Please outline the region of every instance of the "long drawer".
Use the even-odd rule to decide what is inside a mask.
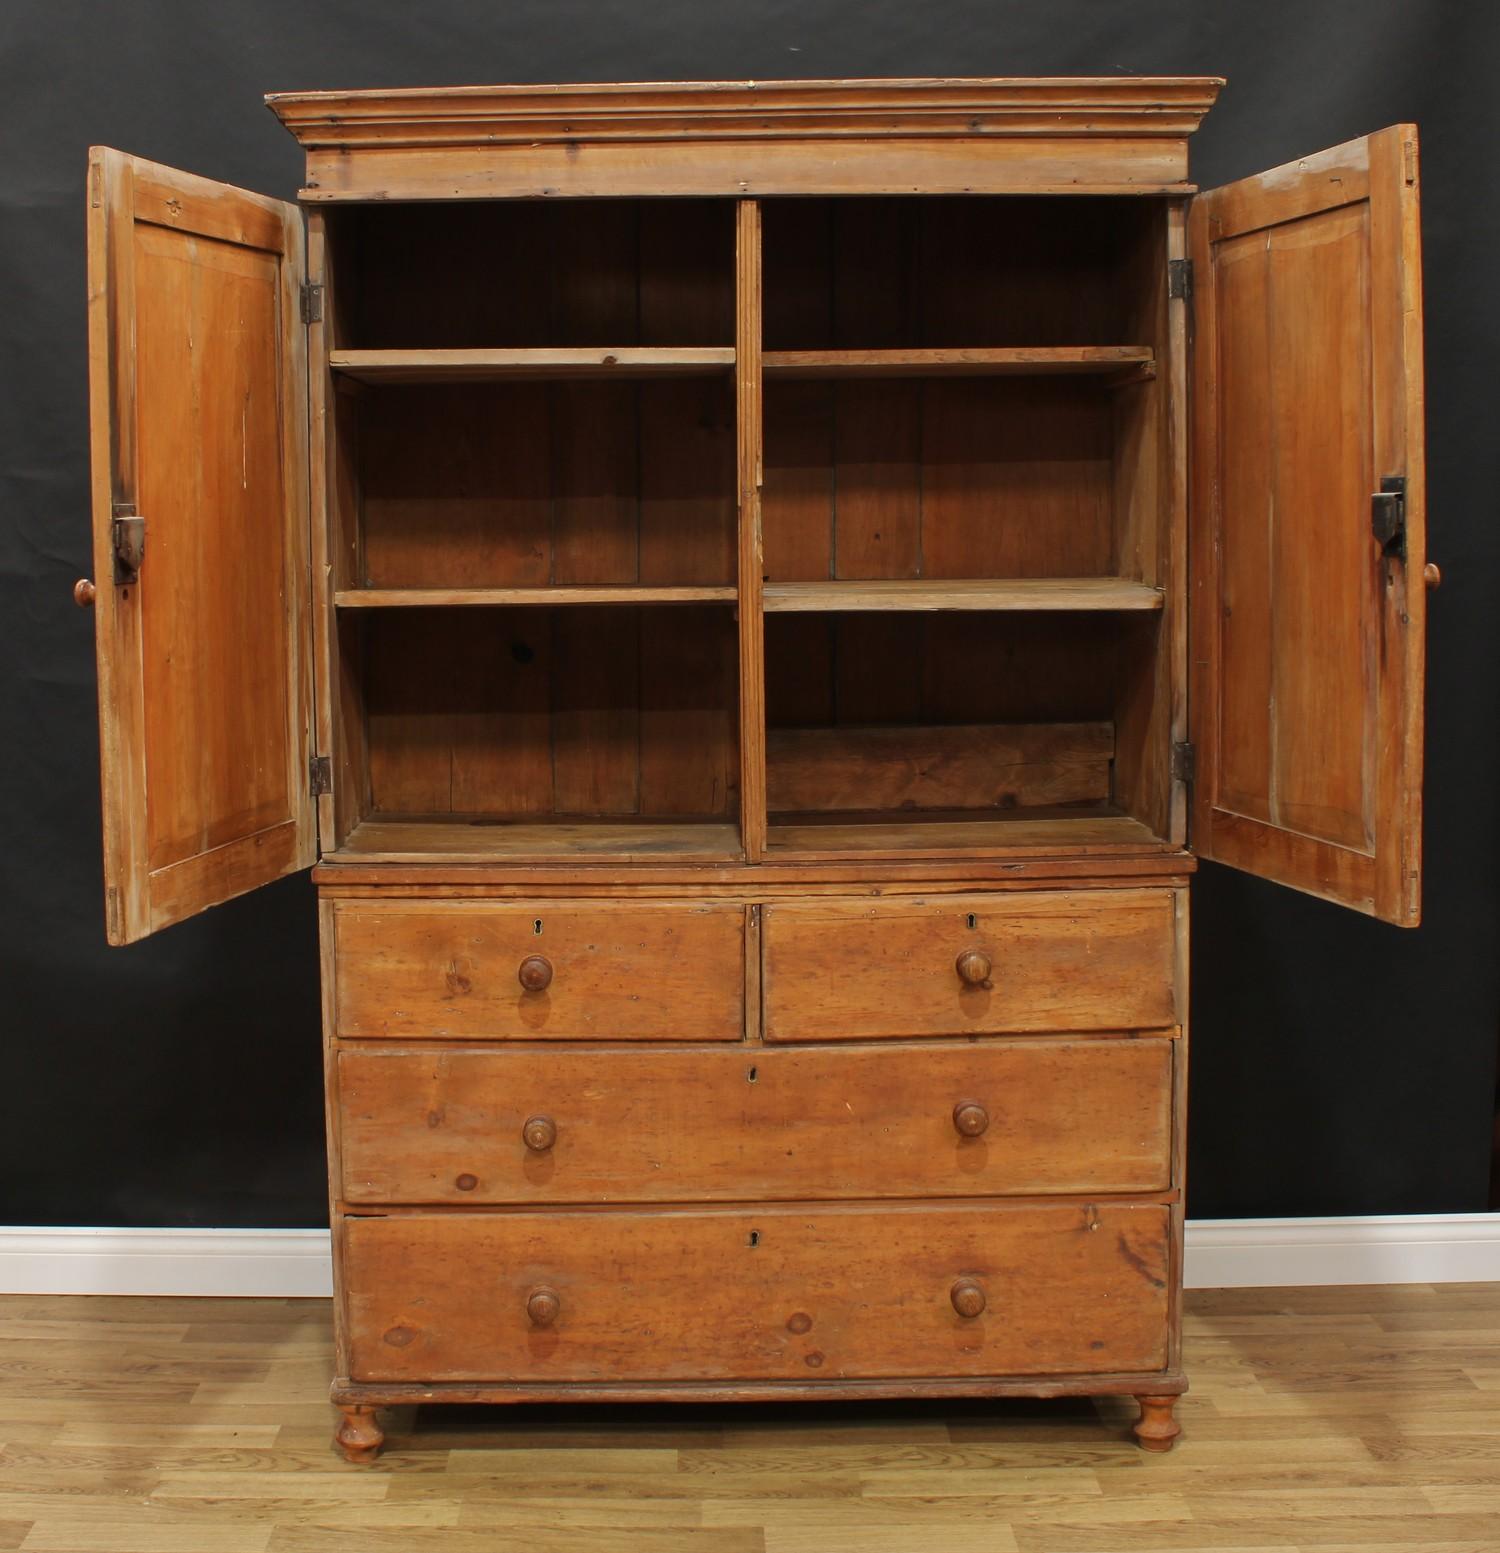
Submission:
[[[1021,1207],[973,1205],[470,1214],[352,1218],[344,1223],[351,1379],[377,1381],[570,1381],[989,1376],[1151,1371],[1166,1366],[1170,1242],[1168,1209],[1155,1204]]]
[[[820,1041],[895,1036],[1148,1029],[1173,1025],[1179,1018],[1175,995],[1174,893],[1165,889],[1119,889],[870,900],[837,900],[767,905],[763,917],[764,1033],[767,1042]]]
[[[337,1061],[344,1200],[353,1203],[575,1203],[888,1198],[1088,1192],[1154,1192],[1169,1185],[1173,1041],[1157,1037],[766,1049],[342,1050]]]
[[[533,907],[489,902],[407,902],[399,903],[340,902],[334,911],[333,960],[336,1032],[346,1038],[600,1040],[738,1040],[743,1036],[745,996],[744,910],[741,906],[694,903],[550,901]]]

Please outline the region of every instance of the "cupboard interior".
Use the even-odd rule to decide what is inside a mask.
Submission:
[[[1161,627],[1160,614],[952,612],[772,615],[766,622],[767,786],[771,852],[915,851],[1065,844],[1160,843],[1168,818],[1150,777],[1149,709]]]
[[[764,700],[745,698],[765,747],[771,855],[1163,846],[1171,834],[1172,625],[1180,609],[1168,478],[1167,205],[1157,199],[897,198],[762,201]],[[738,856],[739,848],[736,435],[734,201],[664,200],[358,207],[327,212],[332,575],[337,605],[336,834],[339,849],[365,856]]]
[[[712,604],[647,608],[630,606],[423,608],[347,612],[339,618],[340,657],[344,670],[341,763],[333,788],[352,804],[339,829],[353,828],[352,852],[603,855],[732,857],[738,854],[737,636],[730,608]]]
[[[735,337],[733,200],[565,200],[435,202],[421,205],[370,204],[329,213],[334,349],[421,350],[580,346],[733,347]]]

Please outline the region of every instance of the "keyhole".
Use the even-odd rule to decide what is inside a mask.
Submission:
[[[975,929],[977,926],[977,919],[976,914],[971,913],[967,915],[966,921],[968,929]]]
[[[758,1076],[758,1071],[757,1067],[753,1066],[748,1070],[747,1076],[748,1082],[753,1083],[757,1082]]]
[[[534,935],[540,936],[543,931],[543,924],[542,919],[534,919],[533,928]]]
[[[758,1247],[760,1236],[758,1230],[753,1230],[749,1233],[748,1240],[748,1245],[752,1248]]]

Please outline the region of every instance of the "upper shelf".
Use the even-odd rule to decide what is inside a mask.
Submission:
[[[1160,610],[1163,606],[1163,591],[1145,583],[1115,577],[1043,578],[1012,579],[934,579],[765,583],[762,608],[768,612],[972,611],[1119,611]]]
[[[335,591],[334,602],[338,609],[369,608],[535,607],[533,606],[687,604],[737,601],[737,589],[732,585],[556,585],[527,587],[413,588],[367,587]]]
[[[762,368],[766,378],[903,377],[1128,373],[1133,376],[1154,375],[1154,352],[1149,346],[1118,346],[765,351]]]
[[[619,347],[470,349],[336,350],[328,354],[333,371],[369,384],[467,382],[479,381],[718,375],[732,370],[736,359],[734,347]]]

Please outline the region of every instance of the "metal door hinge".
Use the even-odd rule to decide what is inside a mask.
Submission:
[[[146,535],[145,520],[128,504],[116,504],[111,523],[111,546],[114,557],[114,581],[116,585],[126,585],[136,582],[143,562]]]
[[[1397,476],[1382,477],[1379,491],[1371,495],[1371,531],[1385,555],[1404,557],[1406,552],[1406,478]]]
[[[1189,259],[1174,259],[1168,261],[1168,292],[1169,298],[1191,299],[1194,288],[1194,274],[1193,261]]]
[[[331,792],[332,783],[331,760],[328,756],[313,755],[309,761],[309,785],[311,796],[320,797]]]
[[[1174,779],[1190,787],[1195,780],[1196,770],[1196,748],[1192,742],[1176,742],[1172,748],[1172,775]]]
[[[324,288],[321,283],[303,283],[301,290],[301,318],[305,325],[321,321],[323,314],[323,298]]]

